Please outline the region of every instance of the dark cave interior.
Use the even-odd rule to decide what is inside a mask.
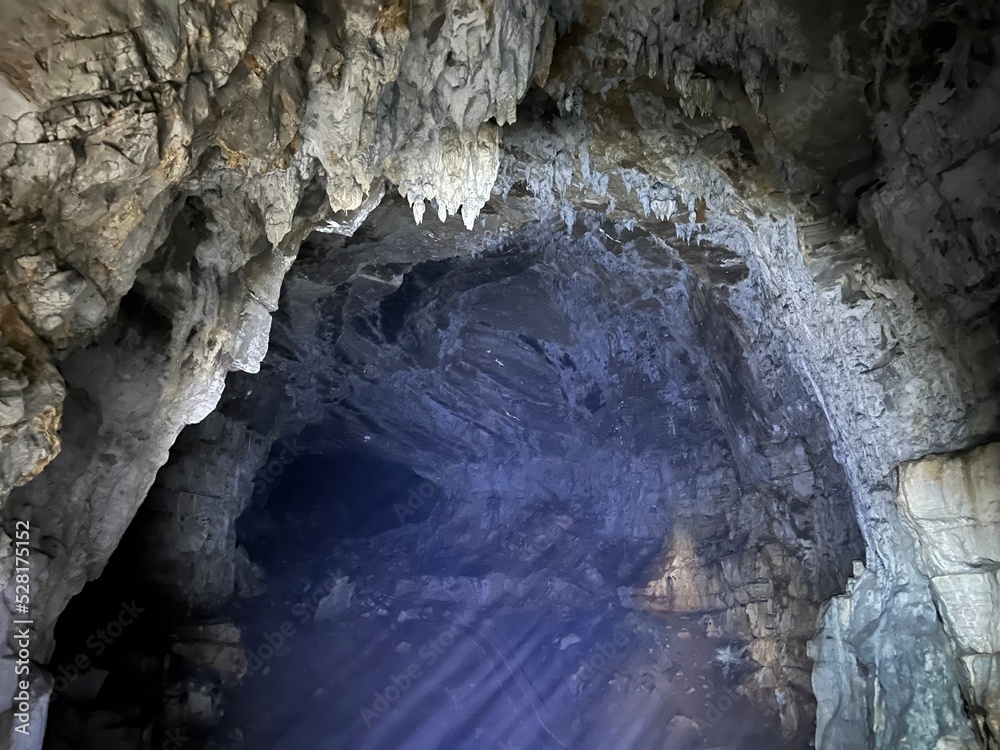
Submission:
[[[104,573],[81,594],[61,622],[57,665],[88,649],[79,640],[116,606],[127,583],[150,612],[94,666],[109,673],[94,697],[70,691],[53,702],[53,747],[86,748],[113,730],[71,716],[120,699],[114,684],[133,685],[150,715],[166,703],[157,725],[164,737],[179,726],[206,747],[237,740],[246,748],[581,748],[807,747],[813,731],[804,626],[822,599],[841,590],[860,549],[842,471],[833,458],[814,403],[786,382],[781,395],[766,395],[725,320],[726,288],[742,275],[725,252],[716,257],[720,273],[694,274],[646,233],[599,224],[604,239],[531,227],[501,249],[474,257],[418,262],[392,287],[393,265],[369,266],[359,282],[339,282],[344,253],[306,251],[289,282],[262,374],[231,376],[219,413],[247,425],[240,442],[294,407],[312,414],[274,443],[242,481],[243,498],[218,519],[224,498],[193,487],[219,481],[199,433],[181,441]],[[389,200],[368,231],[342,244],[358,257],[383,244],[398,204]],[[181,489],[189,501],[184,510],[158,500]],[[156,667],[145,657],[158,646],[166,655]],[[789,377],[779,369],[765,374],[775,384]],[[214,441],[228,426],[206,426]],[[212,593],[236,589],[234,603]]]

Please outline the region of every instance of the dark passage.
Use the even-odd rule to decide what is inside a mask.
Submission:
[[[419,522],[427,518],[438,496],[437,488],[405,466],[370,454],[343,450],[299,457],[281,473],[267,497],[267,508],[270,516],[285,533],[300,534],[304,543],[317,542],[325,538],[362,537],[372,536],[407,523]],[[237,523],[238,532],[243,531],[252,552],[255,548],[251,524],[260,518],[251,512]]]
[[[169,728],[170,706],[176,706],[196,694],[210,705],[220,705],[222,686],[217,676],[170,653],[172,633],[186,614],[178,609],[168,593],[153,583],[147,571],[135,561],[142,559],[144,542],[142,521],[132,524],[99,578],[87,584],[79,595],[73,599],[59,620],[55,633],[56,646],[52,660],[53,693],[49,711],[49,729],[45,737],[45,750],[114,750],[145,741],[150,747],[181,750]],[[185,731],[185,742],[197,746],[213,728],[210,724],[192,721]]]

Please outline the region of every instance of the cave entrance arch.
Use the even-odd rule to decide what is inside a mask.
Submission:
[[[345,536],[333,527],[354,528],[328,492],[305,493],[291,489],[327,470],[320,456],[295,461],[270,495],[270,512],[327,521],[323,550],[296,551],[310,561],[307,575],[277,585],[280,593],[305,619],[282,637],[274,606],[250,628],[251,674],[279,674],[275,682],[247,680],[237,723],[262,716],[275,684],[289,687],[302,652],[314,659],[308,696],[291,690],[278,722],[258,719],[269,748],[328,738],[351,747],[449,746],[607,747],[626,736],[635,748],[708,740],[740,747],[803,746],[813,730],[807,642],[821,601],[841,590],[861,549],[846,480],[831,448],[823,413],[784,359],[762,359],[738,313],[741,265],[725,248],[674,248],[648,229],[630,228],[582,212],[574,229],[532,225],[476,254],[451,256],[398,218],[407,206],[388,197],[353,238],[315,238],[288,277],[262,376],[278,377],[309,419],[284,438],[322,454],[334,446],[407,467],[434,487],[435,501],[411,522],[399,523],[410,484],[373,505],[385,523],[369,519]],[[350,471],[386,473],[377,461],[347,459]],[[310,717],[303,704],[333,707],[329,722]],[[268,636],[279,639],[291,657],[272,656]]]

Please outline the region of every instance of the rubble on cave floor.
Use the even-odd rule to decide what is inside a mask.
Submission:
[[[280,750],[305,747],[340,747],[364,750],[407,748],[570,748],[574,750],[718,748],[747,750],[806,747],[805,736],[784,738],[776,718],[766,718],[746,695],[742,682],[754,669],[747,659],[717,660],[720,648],[742,652],[742,646],[710,633],[709,619],[695,613],[682,616],[636,611],[625,606],[615,583],[583,565],[568,566],[576,539],[566,535],[539,558],[529,543],[515,549],[498,538],[476,550],[476,562],[491,572],[472,571],[469,556],[455,552],[420,565],[416,554],[426,536],[439,538],[451,531],[422,524],[363,538],[327,540],[328,548],[313,549],[275,539],[266,547],[267,593],[241,602],[235,612],[247,651],[247,671],[229,697],[213,746],[227,750]],[[534,559],[530,574],[518,569],[517,562]]]

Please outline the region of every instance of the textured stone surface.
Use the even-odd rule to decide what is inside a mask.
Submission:
[[[335,10],[277,2],[12,3],[0,3],[0,269],[0,485],[7,531],[15,517],[33,522],[36,661],[49,660],[54,624],[69,598],[100,573],[183,430],[215,409],[229,370],[256,371],[270,341],[282,343],[259,388],[232,374],[229,412],[191,430],[155,486],[158,547],[149,562],[169,586],[190,577],[190,604],[214,607],[235,587],[233,524],[272,441],[328,419],[343,435],[313,427],[316,446],[359,440],[485,500],[467,519],[487,524],[493,466],[503,466],[513,507],[529,507],[567,455],[586,467],[576,487],[607,487],[604,531],[671,546],[665,519],[629,503],[667,496],[675,476],[649,455],[680,435],[718,447],[724,455],[678,454],[727,466],[740,487],[704,500],[723,503],[726,526],[690,522],[689,545],[713,544],[699,576],[676,553],[650,581],[671,570],[684,595],[655,591],[673,605],[745,612],[763,656],[780,658],[769,631],[805,633],[812,606],[841,590],[843,563],[856,552],[845,536],[848,492],[865,541],[867,570],[851,596],[828,607],[814,689],[821,701],[818,747],[934,747],[986,738],[995,700],[990,663],[952,654],[950,639],[990,649],[991,617],[956,600],[975,590],[984,605],[995,602],[994,506],[977,490],[976,523],[957,525],[933,514],[953,489],[914,496],[904,468],[902,502],[891,488],[899,464],[990,440],[998,427],[997,218],[990,192],[1000,112],[996,9],[989,3],[843,2],[832,11],[798,1],[637,3],[348,4]],[[435,294],[433,261],[511,250],[500,242],[535,220],[574,241],[528,234],[522,258],[542,244],[547,269],[506,274],[525,306],[517,316],[474,278],[464,304],[507,326],[500,338],[473,322],[449,330],[429,311],[398,313],[408,293]],[[272,331],[283,278],[314,226],[355,237],[313,241]],[[825,714],[822,705],[854,705],[859,681],[884,689],[856,713]],[[501,369],[511,358],[544,383],[545,394],[526,391]],[[532,341],[570,356],[579,367],[543,365]],[[452,222],[411,227],[429,210],[444,219],[460,211],[466,231]],[[381,415],[368,407],[389,394],[407,406]],[[400,316],[416,324],[405,340],[390,341]],[[626,481],[601,477],[600,460],[621,468]],[[219,457],[216,476],[203,470],[200,453]],[[395,190],[408,204],[392,201],[381,214],[373,207]],[[291,406],[267,406],[287,385]],[[962,689],[977,719],[970,723],[957,697]],[[602,294],[622,303],[613,324]],[[606,446],[599,460],[589,453],[591,437]],[[698,516],[679,499],[678,518]],[[554,309],[576,324],[560,330]],[[644,354],[654,339],[664,360]]]
[[[917,565],[921,572],[930,578],[932,591],[947,632],[962,660],[963,687],[983,737],[996,737],[1000,719],[996,697],[1000,687],[995,665],[1000,649],[1000,583],[997,576],[1000,556],[1000,443],[991,443],[962,453],[945,456],[933,456],[901,466],[898,498],[904,518],[913,530],[917,541]]]
[[[996,532],[1000,525],[1000,444],[992,443],[955,456],[932,456],[903,466],[900,471],[898,495],[902,516],[915,533],[921,571],[930,577],[974,573],[1000,566],[1000,537]]]
[[[816,735],[818,747],[845,749],[855,747],[893,748],[914,740],[922,747],[977,746],[975,732],[964,712],[952,654],[924,586],[897,587],[888,597],[881,589],[881,581],[868,570],[861,569],[845,594],[832,599],[824,611],[822,632],[811,642],[810,653],[816,664],[812,681],[819,706]],[[870,733],[872,726],[880,729],[873,738]],[[900,632],[907,633],[904,641],[895,636]]]
[[[184,459],[171,463],[160,472],[141,511],[144,534],[144,557],[139,562],[152,572],[152,581],[166,588],[178,602],[195,611],[212,612],[221,608],[233,595],[237,582],[237,554],[234,521],[252,497],[252,478],[265,461],[270,445],[243,422],[215,412],[191,430],[185,432],[174,448]]]
[[[245,651],[240,642],[241,634],[239,628],[227,622],[195,625],[187,625],[177,629],[178,640],[172,645],[172,652],[199,667],[206,668],[219,675],[225,685],[232,686],[244,677],[247,671],[247,659]]]
[[[994,572],[935,576],[932,580],[932,588],[949,633],[962,651],[969,652],[991,653],[1000,651],[1000,637],[997,626],[1000,622],[1000,580]]]
[[[824,417],[788,369],[769,372],[786,396],[780,405],[761,396],[740,350],[739,327],[707,326],[730,291],[724,274],[704,280],[685,264],[678,250],[639,229],[628,231],[581,212],[575,237],[528,227],[477,260],[429,261],[404,279],[373,286],[365,260],[388,246],[409,247],[409,253],[439,253],[394,218],[401,207],[389,200],[370,217],[392,237],[391,245],[379,231],[343,241],[351,250],[310,248],[286,284],[284,308],[263,373],[287,380],[293,404],[292,424],[320,423],[298,436],[313,449],[355,445],[407,462],[463,502],[442,518],[427,548],[454,546],[453,535],[485,554],[494,535],[547,522],[519,518],[558,499],[579,498],[564,511],[567,525],[594,518],[593,540],[603,551],[583,569],[594,572],[553,597],[575,607],[597,590],[645,612],[698,614],[713,638],[744,638],[758,671],[748,677],[746,691],[778,713],[780,694],[789,736],[812,721],[805,641],[815,633],[818,603],[842,587],[851,556],[861,552],[847,506],[850,493],[819,427]],[[427,582],[392,594],[401,598],[492,606],[526,596],[544,575],[526,572],[524,583],[496,579]],[[331,294],[351,268],[358,268],[350,293]],[[359,309],[356,294],[369,301],[343,331],[330,325]],[[619,547],[626,551],[616,573],[601,558]],[[782,432],[760,431],[770,418],[785,425]],[[763,412],[729,410],[741,400]],[[331,314],[330,301],[343,305],[344,314]],[[729,436],[743,436],[736,452]]]
[[[998,444],[992,443],[960,453],[931,457],[904,464],[900,469],[897,501],[904,521],[914,537],[913,572],[909,592],[919,592],[928,579],[931,600],[951,646],[948,650],[959,657],[958,686],[971,709],[979,740],[986,747],[993,747],[998,719],[996,708],[997,678],[993,663],[999,650],[996,635],[1000,630],[1000,597],[995,568],[998,550],[997,500],[1000,483],[998,472]],[[813,643],[813,657],[818,661],[813,682],[821,706],[835,670],[846,668],[852,682],[839,686],[838,704],[866,705],[881,694],[868,675],[880,668],[877,649],[886,647],[876,633],[860,638],[865,629],[856,625],[856,617],[874,620],[879,600],[878,582],[867,571],[849,596],[836,597],[825,614],[826,634]],[[839,715],[832,705],[826,717],[821,710],[817,735],[833,747],[853,747],[864,735],[865,716],[858,716],[857,709]],[[910,593],[902,603],[898,593],[882,627],[904,628],[918,611]],[[952,731],[964,742],[971,741],[966,732]],[[884,712],[892,712],[894,697],[889,697]],[[933,628],[928,616],[926,630]],[[887,671],[899,672],[898,665]]]
[[[996,737],[1000,732],[1000,656],[993,654],[979,654],[962,657],[965,679],[970,691],[971,703],[976,707],[974,717],[983,735]]]

